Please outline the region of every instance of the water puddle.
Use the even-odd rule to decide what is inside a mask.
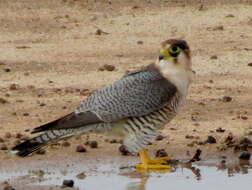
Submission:
[[[84,190],[144,190],[155,190],[153,189],[161,190],[174,189],[213,190],[221,190],[225,189],[232,190],[236,190],[240,187],[250,189],[252,185],[252,164],[248,162],[242,163],[239,162],[230,164],[222,163],[217,166],[201,163],[189,165],[181,164],[176,166],[174,172],[147,172],[137,171],[133,168],[119,169],[121,167],[117,164],[102,164],[84,169],[79,165],[74,167],[59,169],[51,169],[47,168],[46,170],[33,170],[18,172],[0,172],[0,179],[12,181],[18,180],[32,186],[48,186],[53,187],[62,185],[63,180],[74,180],[74,187]]]

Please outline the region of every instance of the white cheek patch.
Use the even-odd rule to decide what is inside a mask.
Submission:
[[[190,85],[192,78],[192,71],[189,69],[187,69],[188,67],[186,62],[188,61],[187,57],[184,56],[186,55],[180,55],[178,61],[179,62],[175,64],[175,63],[167,61],[164,60],[159,62],[159,66],[160,70],[164,77],[175,85],[180,93],[181,93],[182,97],[185,98],[187,94],[189,85]]]

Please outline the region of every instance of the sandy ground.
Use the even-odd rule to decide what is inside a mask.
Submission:
[[[158,149],[165,148],[169,154],[178,159],[191,157],[197,148],[202,149],[204,159],[210,159],[233,153],[233,147],[223,151],[218,150],[227,148],[225,140],[229,133],[233,134],[235,143],[239,145],[239,140],[247,137],[252,140],[252,127],[251,123],[252,105],[251,99],[252,89],[252,67],[247,65],[252,62],[252,1],[246,1],[191,1],[143,1],[126,1],[120,2],[113,0],[100,3],[94,1],[66,0],[61,1],[1,0],[0,5],[0,107],[0,122],[1,136],[4,142],[0,143],[1,147],[5,144],[9,150],[18,138],[17,132],[30,137],[28,130],[71,112],[91,91],[118,79],[128,70],[134,69],[148,64],[156,59],[160,42],[170,38],[181,38],[187,40],[191,47],[193,55],[193,68],[196,74],[186,102],[179,114],[162,132],[164,140],[155,142],[148,148],[153,152]],[[69,140],[71,147],[63,147],[49,148],[46,155],[36,155],[27,159],[31,160],[52,159],[56,156],[79,155],[75,151],[76,145],[86,142],[87,136],[81,138]],[[120,155],[117,144],[105,143],[106,137],[93,135],[89,139],[98,140],[99,149],[88,149],[87,155],[97,157],[101,155]],[[17,163],[22,160],[10,154],[8,150],[0,150],[0,158],[5,161]],[[115,66],[115,71],[97,71],[103,64],[110,64]],[[217,143],[201,145],[210,135],[217,139]],[[232,101],[225,101],[224,96],[232,97]],[[106,33],[97,35],[98,28]],[[223,128],[225,132],[215,132],[219,128]]]

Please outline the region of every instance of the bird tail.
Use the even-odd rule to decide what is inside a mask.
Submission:
[[[50,130],[40,135],[25,141],[19,144],[12,148],[13,153],[14,152],[19,156],[24,157],[32,153],[37,151],[51,143],[55,142],[63,138],[67,137],[72,136],[72,135],[74,131],[73,129],[59,129],[55,130]]]

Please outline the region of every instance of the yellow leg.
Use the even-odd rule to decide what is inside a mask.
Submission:
[[[173,160],[171,158],[167,157],[163,157],[155,159],[151,159],[146,150],[144,149],[139,152],[140,158],[141,163],[137,164],[136,167],[138,169],[140,169],[149,170],[147,169],[154,170],[171,169],[171,165],[169,165],[168,166],[167,161]]]

